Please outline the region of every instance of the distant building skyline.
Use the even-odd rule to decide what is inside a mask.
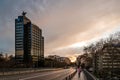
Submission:
[[[42,35],[42,30],[37,26],[31,22],[32,21],[28,19],[25,15],[26,14],[24,11],[20,17],[19,15],[17,19],[15,19],[15,56],[16,62],[21,63],[29,64],[33,64],[33,65],[38,67],[39,66],[43,65],[44,57],[44,37]]]
[[[72,63],[71,62],[71,60],[67,57],[63,57],[56,55],[50,55],[46,58],[54,60],[61,62],[66,62],[68,64]]]

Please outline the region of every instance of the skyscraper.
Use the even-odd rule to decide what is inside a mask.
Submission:
[[[15,58],[17,63],[21,63],[31,66],[37,66],[35,67],[41,66],[43,65],[44,57],[44,37],[42,35],[42,30],[37,26],[33,24],[32,23],[25,15],[26,14],[24,11],[20,17],[19,15],[17,19],[15,19]]]

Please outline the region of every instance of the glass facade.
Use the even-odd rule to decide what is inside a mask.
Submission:
[[[23,27],[24,29],[23,24],[23,17],[21,16],[19,16],[18,19],[15,19],[15,48],[16,54],[15,55],[18,60],[22,61],[24,56],[23,43],[23,34],[24,30]]]
[[[17,20],[16,18],[15,21],[15,53],[16,61],[21,62],[29,63],[33,63],[36,67],[37,66],[41,65],[41,60],[44,60],[44,37],[42,35],[42,30],[37,26],[31,23],[31,21],[24,15],[22,16],[18,16]]]

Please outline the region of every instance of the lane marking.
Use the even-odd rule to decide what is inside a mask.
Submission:
[[[26,80],[38,77],[44,76],[56,73],[59,73],[65,71],[65,70],[61,70],[63,71],[59,71],[50,73],[39,75],[28,77],[20,79],[18,80]],[[69,68],[69,70],[70,70],[70,69]],[[66,71],[67,71],[68,70],[66,70]]]

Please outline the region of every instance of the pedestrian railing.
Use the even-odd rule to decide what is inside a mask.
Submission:
[[[96,77],[85,69],[84,70],[85,72],[91,76],[93,80],[98,80]]]

